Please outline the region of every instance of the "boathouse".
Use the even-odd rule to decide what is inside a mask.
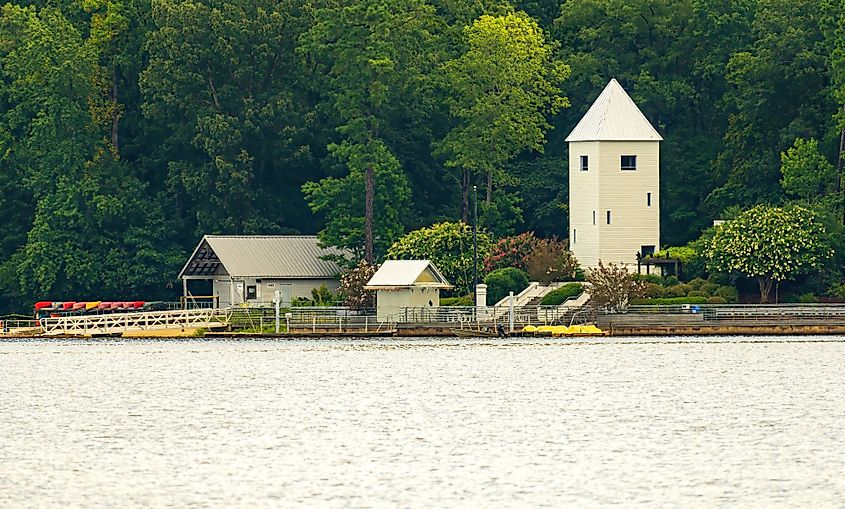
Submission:
[[[289,306],[292,300],[299,297],[311,298],[311,290],[322,285],[333,291],[338,288],[340,268],[335,262],[324,258],[331,255],[340,256],[342,252],[333,248],[320,248],[316,236],[293,235],[275,236],[206,235],[199,243],[179,275],[183,283],[183,298],[190,299],[198,294],[190,288],[191,281],[211,281],[211,295],[201,295],[208,300],[211,296],[217,306],[222,308],[245,304],[259,306],[272,304],[276,291],[280,291],[281,306]]]
[[[569,144],[569,177],[570,249],[583,267],[596,268],[599,261],[626,265],[630,268],[637,266],[639,258],[652,254],[660,247],[660,212],[659,145],[662,138],[617,81],[612,79],[566,139]]]
[[[440,291],[453,288],[430,260],[386,260],[363,288],[377,292],[377,317],[379,321],[402,322],[410,310],[413,321],[418,321],[420,314],[426,310],[433,310],[440,306]]]

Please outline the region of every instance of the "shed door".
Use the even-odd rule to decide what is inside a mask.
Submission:
[[[280,306],[285,307],[289,307],[291,303],[292,288],[292,284],[279,284],[278,289],[280,293]]]
[[[244,303],[244,291],[245,293],[244,285],[244,281],[235,281],[234,286],[234,294],[232,300],[232,304],[239,304]]]

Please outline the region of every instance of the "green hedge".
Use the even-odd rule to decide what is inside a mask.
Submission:
[[[441,298],[440,301],[440,306],[473,306],[472,295],[466,295],[468,296]]]
[[[562,286],[561,287],[550,292],[544,296],[540,303],[542,305],[559,305],[566,301],[569,297],[575,297],[581,294],[583,290],[581,283],[570,283]]]
[[[492,306],[508,295],[511,290],[515,295],[519,293],[527,287],[529,283],[528,275],[524,271],[511,267],[491,271],[483,281],[487,286],[487,303]]]

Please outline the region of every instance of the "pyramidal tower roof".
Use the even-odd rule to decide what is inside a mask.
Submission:
[[[661,141],[662,138],[646,118],[615,78],[611,80],[566,139],[565,142],[596,141]]]

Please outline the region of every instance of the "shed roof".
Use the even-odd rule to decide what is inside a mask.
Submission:
[[[341,268],[335,262],[322,259],[327,255],[344,255],[342,251],[335,248],[320,248],[316,236],[298,235],[268,236],[226,235],[205,235],[178,276],[212,276],[221,264],[227,273],[235,277],[254,277],[282,279],[322,279],[336,277]]]
[[[428,260],[386,260],[365,286],[369,290],[421,287],[447,289],[453,288],[432,262]]]
[[[612,79],[566,139],[565,142],[594,141],[662,141],[661,137],[616,79]]]

